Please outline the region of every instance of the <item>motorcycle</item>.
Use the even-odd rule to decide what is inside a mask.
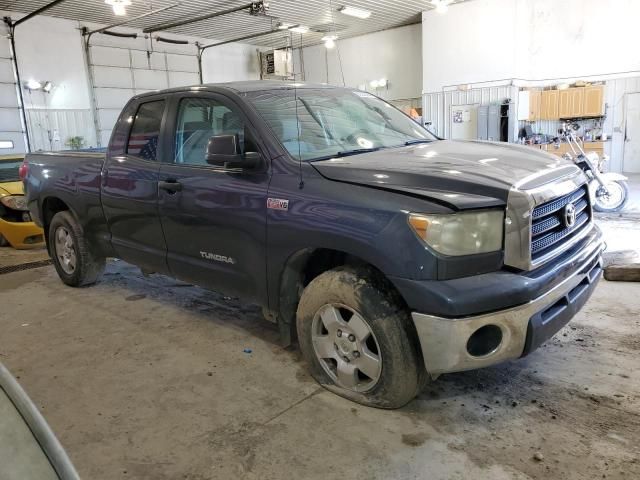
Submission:
[[[560,137],[565,139],[573,153],[566,152],[562,157],[575,163],[588,176],[590,191],[594,192],[594,202],[593,207],[595,211],[611,213],[621,211],[627,202],[629,195],[628,178],[621,174],[610,172],[603,173],[603,168],[608,159],[607,155],[600,156],[595,152],[585,152],[574,132],[579,129],[579,125],[565,122],[558,131],[560,136],[555,139],[556,148],[559,148]]]

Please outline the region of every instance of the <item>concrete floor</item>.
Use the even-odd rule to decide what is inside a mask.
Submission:
[[[601,478],[640,479],[640,284],[602,282],[586,308],[558,335],[530,357],[485,370],[442,376],[406,407],[397,411],[380,411],[353,404],[319,388],[307,374],[297,352],[280,349],[275,327],[262,319],[258,308],[160,276],[142,277],[137,268],[112,260],[102,281],[95,287],[74,290],[61,284],[51,266],[0,275],[0,360],[16,375],[55,430],[84,479],[283,479],[287,478],[500,479],[556,478],[565,480]],[[611,251],[640,249],[640,177],[632,179],[632,198],[623,215],[597,215]],[[44,250],[18,252],[4,247],[0,252],[0,267],[38,261],[47,257]],[[541,452],[542,462],[532,458]]]
[[[14,373],[51,424],[84,479],[251,479],[320,478],[440,479],[617,478],[640,479],[640,284],[602,282],[586,308],[548,344],[527,358],[480,371],[442,376],[404,409],[384,411],[361,407],[321,389],[308,375],[296,351],[286,351],[277,346],[277,332],[254,307],[161,276],[143,277],[136,268],[112,260],[102,281],[94,287],[76,290],[62,285],[51,266],[0,275],[0,360]],[[541,462],[532,457],[542,453]]]

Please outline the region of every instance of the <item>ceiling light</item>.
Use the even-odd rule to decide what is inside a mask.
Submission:
[[[42,83],[33,79],[31,79],[26,82],[25,83],[25,87],[29,90],[38,90],[42,88]]]
[[[325,47],[328,49],[333,49],[335,46],[335,41],[332,39],[329,39],[325,40]]]
[[[132,4],[132,0],[105,0],[105,3],[113,8],[113,13],[118,16],[122,16],[126,15],[126,7]]]
[[[277,29],[282,30],[287,30],[295,26],[295,25],[288,23],[282,23],[282,22],[277,24]]]
[[[432,0],[432,4],[435,8],[436,12],[443,14],[447,12],[449,4],[452,3],[452,0]]]
[[[338,36],[336,35],[330,34],[332,35],[327,35],[323,37],[322,36],[322,41],[325,41],[334,40],[334,41],[338,39]]]
[[[343,14],[351,16],[362,19],[366,19],[371,16],[371,12],[367,10],[357,8],[348,6],[344,6],[340,8],[339,7],[338,11]]]
[[[301,25],[298,25],[294,27],[290,27],[289,30],[290,31],[303,34],[308,32],[309,30],[309,28],[305,26]]]
[[[370,87],[375,89],[379,87],[379,83],[378,80],[373,80],[369,82]]]
[[[383,88],[387,86],[388,82],[389,81],[385,78],[378,80],[378,84],[380,88]]]

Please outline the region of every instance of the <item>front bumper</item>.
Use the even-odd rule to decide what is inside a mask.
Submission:
[[[419,313],[412,313],[422,351],[426,369],[433,378],[443,373],[481,368],[528,354],[553,335],[571,319],[589,298],[602,275],[601,254],[604,248],[601,234],[596,230],[597,234],[588,245],[576,255],[581,261],[572,273],[548,290],[527,303],[485,314],[455,318],[449,318]],[[483,327],[487,327],[482,332],[489,332],[489,337],[473,334]],[[488,351],[475,348],[486,339]],[[501,295],[501,291],[495,291],[493,295]]]
[[[9,243],[13,247],[17,249],[24,249],[40,247],[44,244],[44,230],[32,222],[10,222],[0,219],[0,233]]]

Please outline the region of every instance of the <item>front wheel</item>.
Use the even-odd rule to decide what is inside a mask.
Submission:
[[[628,200],[629,194],[629,189],[626,181],[620,180],[610,181],[605,181],[605,186],[599,186],[596,192],[594,208],[597,212],[612,213],[621,211],[624,207]]]
[[[413,399],[422,388],[426,375],[414,327],[409,314],[385,283],[364,270],[341,268],[323,273],[310,282],[302,294],[297,313],[297,330],[301,350],[313,377],[324,387],[339,395],[365,405],[381,408],[399,408]]]

